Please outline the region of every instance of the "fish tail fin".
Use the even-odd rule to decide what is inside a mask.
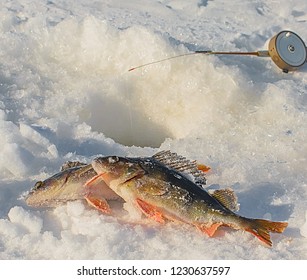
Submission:
[[[249,223],[247,228],[244,229],[254,235],[266,244],[271,247],[272,246],[272,242],[270,236],[270,232],[282,233],[288,225],[288,223],[286,222],[276,222],[260,219],[248,219]]]

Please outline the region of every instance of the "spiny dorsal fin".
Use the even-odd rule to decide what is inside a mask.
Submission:
[[[237,197],[234,192],[233,190],[228,188],[229,189],[224,189],[216,190],[212,193],[210,193],[210,195],[220,202],[222,205],[230,210],[235,212],[239,210],[239,205]]]
[[[204,175],[204,172],[198,169],[198,166],[196,161],[191,161],[184,157],[170,151],[161,151],[151,157],[158,161],[162,163],[169,168],[182,173],[193,176],[195,180],[194,180],[196,184],[201,185],[205,185],[206,183],[206,179]]]
[[[81,166],[79,167],[84,166],[88,164],[77,161],[68,161],[64,163],[61,167],[60,171],[63,171],[68,169],[71,168]]]

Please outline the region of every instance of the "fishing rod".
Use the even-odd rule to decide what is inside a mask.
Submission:
[[[141,68],[154,64],[160,63],[168,60],[175,59],[181,57],[200,54],[211,55],[239,55],[265,57],[270,57],[273,61],[283,72],[287,73],[290,71],[295,71],[306,63],[307,55],[307,49],[305,43],[295,32],[285,30],[280,32],[270,39],[269,43],[268,50],[263,50],[251,52],[240,52],[222,51],[218,51],[202,50],[170,57],[156,61],[151,62],[131,68],[127,71],[132,71]]]

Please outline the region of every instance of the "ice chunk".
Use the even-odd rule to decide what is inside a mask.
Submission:
[[[12,208],[11,208],[8,214],[9,219],[12,223],[20,225],[27,229],[30,233],[40,233],[41,230],[43,225],[43,221],[41,218],[34,215],[28,212],[24,209],[22,207],[16,206]]]
[[[3,121],[3,119],[0,123],[0,129],[1,137],[0,141],[4,143],[11,143],[15,142],[16,143],[20,143],[22,142],[22,138],[21,136],[17,125],[10,121]],[[0,148],[1,150],[1,146]]]
[[[53,144],[52,144],[47,148],[49,153],[53,158],[57,158],[59,154],[58,155],[58,151],[55,145]]]
[[[305,217],[305,223],[301,226],[300,231],[301,235],[307,238],[307,212],[306,210]]]
[[[49,146],[51,145],[49,141],[49,140],[44,137],[38,132],[30,126],[22,123],[20,123],[20,132],[22,136],[30,140],[39,145],[44,146]]]
[[[83,203],[80,201],[75,201],[71,202],[68,202],[67,205],[67,212],[69,216],[73,216],[77,217],[81,215],[84,211],[85,208]]]
[[[1,161],[3,166],[4,167],[8,170],[14,175],[18,177],[26,175],[30,170],[30,164],[33,160],[33,156],[30,152],[19,145],[15,143],[9,144],[11,143],[7,143],[4,147],[0,156]]]
[[[32,128],[31,126],[21,123],[20,126],[20,132],[22,136],[35,143],[47,149],[49,157],[53,158],[57,158],[58,156],[58,151],[55,145],[50,143],[50,141],[39,133],[39,132]]]
[[[0,111],[0,120],[5,120],[6,118],[6,114],[5,113],[1,108]]]

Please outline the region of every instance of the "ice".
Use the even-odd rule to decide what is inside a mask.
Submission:
[[[37,144],[43,148],[43,149],[46,148],[47,150],[47,155],[45,155],[49,158],[58,158],[58,151],[55,145],[50,143],[50,141],[46,138],[43,136],[33,128],[25,124],[21,123],[20,126],[20,132],[23,137]]]
[[[300,227],[300,231],[301,235],[307,238],[307,212],[306,210],[305,219],[305,223]]]
[[[241,56],[188,55],[139,68],[129,72],[130,68],[198,50],[235,51],[249,51],[266,50],[269,40],[280,31],[290,29],[306,40],[307,1],[247,1],[153,0],[109,1],[67,0],[40,1],[17,0],[0,2],[0,204],[0,259],[179,259],[306,259],[306,222],[307,94],[306,64],[296,72],[285,74],[268,58]],[[38,181],[57,173],[65,160],[88,162],[98,156],[150,156],[161,150],[168,150],[211,167],[207,175],[207,189],[232,188],[238,197],[241,215],[289,222],[289,228],[281,235],[273,235],[273,249],[264,248],[250,233],[222,228],[214,238],[209,238],[188,225],[127,224],[105,216],[82,201],[70,202],[53,209],[29,209],[20,197]],[[141,213],[127,208],[135,219],[140,219]]]
[[[25,124],[21,123],[20,126],[20,132],[23,137],[28,139],[42,146],[49,146],[51,145],[48,139],[47,139],[40,134],[31,127]]]
[[[43,224],[43,220],[39,217],[32,214],[32,215],[21,207],[16,206],[12,208],[11,208],[8,214],[8,216],[10,220],[13,224],[16,224],[21,226],[28,230],[30,233],[34,233],[39,234],[42,228]]]
[[[84,212],[84,205],[80,202],[71,202],[67,204],[67,210],[69,215],[72,216],[78,217],[79,216]]]
[[[6,115],[4,111],[0,109],[0,120],[5,120],[6,116]]]
[[[9,144],[11,143],[6,143],[3,148],[1,156],[2,168],[4,168],[11,172],[13,176],[18,177],[24,176],[29,173],[30,169],[30,166],[31,162],[34,158],[32,154],[15,143]]]

